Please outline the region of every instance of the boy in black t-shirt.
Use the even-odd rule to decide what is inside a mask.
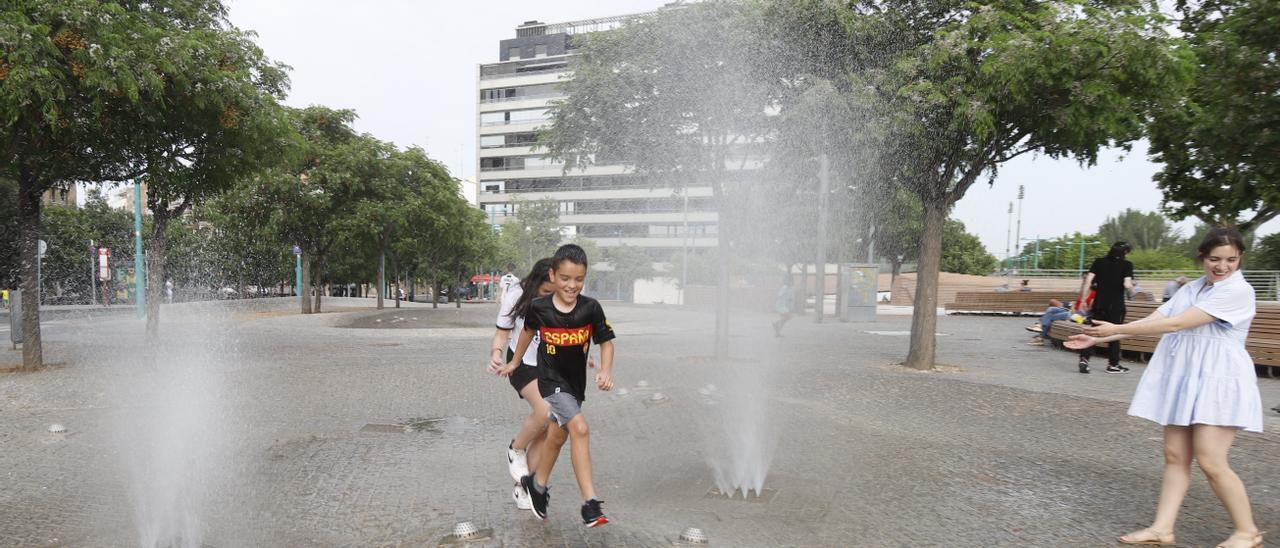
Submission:
[[[597,300],[580,295],[587,271],[587,257],[582,247],[568,243],[558,250],[553,258],[551,276],[556,288],[553,294],[532,300],[514,356],[521,356],[531,343],[535,331],[540,337],[538,352],[539,392],[550,408],[550,418],[561,428],[548,428],[544,442],[538,449],[537,470],[521,478],[521,485],[531,499],[534,515],[545,520],[549,498],[546,484],[564,442],[571,438],[571,458],[576,478],[583,498],[582,517],[587,528],[609,523],[600,508],[601,501],[595,498],[589,447],[589,430],[580,406],[585,399],[587,359],[592,342],[601,346],[601,364],[594,380],[598,390],[612,390],[613,333]],[[517,358],[498,373],[505,376],[516,370],[520,363]]]

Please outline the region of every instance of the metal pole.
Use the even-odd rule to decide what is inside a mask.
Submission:
[[[1014,241],[1020,246],[1022,245],[1020,236],[1021,222],[1022,206],[1025,193],[1025,189],[1023,185],[1019,185],[1018,192],[1018,207],[1016,229]],[[1020,247],[1020,255],[1022,254],[1021,251],[1022,248]]]
[[[136,317],[141,318],[146,316],[145,301],[145,270],[143,256],[142,231],[142,198],[141,183],[135,181],[134,192],[134,205],[135,265],[135,287]]]
[[[682,189],[683,201],[683,233],[682,264],[681,285],[678,302],[682,305],[684,304],[684,296],[687,289],[688,254],[689,240],[688,209],[688,187],[686,186]]]
[[[1012,223],[1014,207],[1012,201],[1009,202],[1008,211],[1006,238],[1005,270],[1008,271],[1010,265],[1011,253]]]
[[[89,284],[91,292],[91,297],[89,302],[90,306],[96,303],[96,273],[95,262],[97,258],[96,250],[92,238],[89,243],[90,261],[90,273]]]
[[[1077,275],[1079,276],[1083,274],[1084,256],[1085,243],[1084,242],[1083,237],[1080,237],[1079,242],[1080,246],[1080,250],[1079,263]]]
[[[295,291],[299,296],[300,298],[305,300],[304,292],[302,290],[302,263],[300,254],[296,254],[295,257],[296,261],[295,268]]]

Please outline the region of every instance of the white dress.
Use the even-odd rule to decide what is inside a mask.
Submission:
[[[1256,295],[1239,270],[1223,281],[1206,288],[1204,276],[1187,284],[1157,310],[1166,317],[1173,317],[1194,306],[1217,319],[1202,326],[1166,334],[1161,338],[1139,383],[1127,414],[1165,425],[1187,426],[1197,424],[1238,427],[1248,431],[1262,432],[1263,410],[1253,362],[1244,345],[1256,308]]]

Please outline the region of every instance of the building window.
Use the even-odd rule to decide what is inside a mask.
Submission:
[[[513,47],[508,49],[508,60],[516,60],[521,59],[521,49],[518,47]]]
[[[502,186],[499,182],[499,184],[484,184],[484,193],[496,194],[502,192]]]
[[[535,45],[535,53],[534,58],[547,57],[547,45]]]
[[[506,136],[500,135],[488,135],[480,137],[480,148],[498,148],[506,146]]]

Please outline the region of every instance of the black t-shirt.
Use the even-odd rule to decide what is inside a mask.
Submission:
[[[570,393],[580,402],[585,400],[587,359],[591,343],[601,344],[616,337],[598,301],[589,297],[579,295],[572,311],[568,313],[560,312],[553,303],[554,294],[534,299],[525,318],[524,328],[538,331],[540,338],[537,355],[540,393],[544,397],[561,391]]]
[[[1132,263],[1128,260],[1105,257],[1094,260],[1089,271],[1095,275],[1096,290],[1095,305],[1106,304],[1123,303],[1125,295],[1124,279],[1134,277],[1134,271]]]

